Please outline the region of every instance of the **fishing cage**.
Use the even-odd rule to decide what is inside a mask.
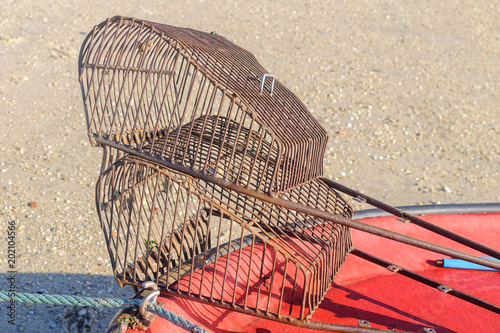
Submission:
[[[90,140],[93,145],[103,147],[103,162],[96,190],[96,204],[116,279],[120,285],[140,286],[144,281],[155,281],[162,292],[269,318],[308,320],[320,303],[352,246],[349,227],[335,223],[314,213],[319,210],[347,218],[352,217],[352,207],[321,177],[327,138],[326,132],[294,94],[264,70],[253,55],[218,35],[123,17],[114,17],[94,27],[83,43],[79,59],[79,72]]]

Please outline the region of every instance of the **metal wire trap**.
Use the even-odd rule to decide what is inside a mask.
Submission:
[[[291,92],[277,81],[272,83],[272,89],[260,91],[260,78],[266,73],[251,54],[219,36],[116,16],[95,27],[84,42],[80,56],[80,73],[91,143],[104,146],[105,155],[97,189],[98,210],[118,283],[138,286],[144,281],[155,280],[163,291],[222,305],[230,305],[272,316],[291,316],[301,319],[309,318],[322,299],[351,247],[349,228],[313,216],[274,205],[249,195],[248,191],[285,198],[289,201],[351,217],[352,209],[337,193],[316,177],[322,174],[322,161],[327,138],[325,131]]]
[[[114,163],[101,175],[98,186],[97,199],[101,206],[99,212],[118,283],[136,285],[144,281],[156,281],[162,291],[196,298],[212,303],[219,303],[262,311],[270,315],[291,315],[303,319],[308,318],[320,302],[351,247],[349,229],[308,215],[290,211],[196,179],[136,157],[126,156]],[[298,199],[306,191],[315,197],[328,196],[328,188],[320,181],[290,191],[290,199]],[[339,197],[331,194],[331,199],[324,203],[332,208],[338,205]]]
[[[348,253],[352,250],[350,227],[464,259],[484,264],[485,260],[351,220],[352,208],[335,190],[350,193],[348,189],[321,177],[327,138],[326,132],[297,97],[277,80],[265,80],[268,74],[251,54],[220,36],[131,18],[114,17],[94,27],[83,43],[79,58],[79,72],[90,140],[93,145],[103,147],[104,156],[96,191],[97,208],[116,278],[120,285],[140,286],[145,281],[154,280],[163,292],[272,319],[308,321],[321,302]]]

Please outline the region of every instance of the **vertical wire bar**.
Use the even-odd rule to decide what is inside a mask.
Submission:
[[[269,161],[271,157],[271,151],[274,144],[274,135],[273,137],[272,135],[269,149],[269,153],[267,156],[265,163],[263,167],[263,171],[268,169]],[[268,192],[272,192],[273,191],[272,187],[275,176],[273,174],[273,176],[269,184],[269,187]],[[264,177],[261,177],[258,184],[257,189],[261,188]],[[265,134],[265,130],[262,133],[261,139],[259,142],[259,148],[261,143]],[[252,170],[253,171],[255,164],[254,162]],[[276,174],[277,171],[273,172]],[[275,169],[278,170],[278,168]]]
[[[213,203],[211,200],[209,204],[210,206],[207,221],[207,231],[206,240],[204,248],[203,262],[201,272],[200,284],[200,288],[199,299],[201,299],[203,292],[203,282],[205,274],[206,264],[208,245],[210,237],[211,231],[211,219],[213,208]],[[214,266],[216,270],[216,266],[214,265]]]
[[[126,200],[125,195],[127,194],[123,190],[118,200],[119,206],[117,213],[116,221],[117,231],[116,256],[117,260],[122,261],[123,272],[124,274],[123,279],[125,279],[126,267],[126,259],[127,243],[123,244],[121,240],[120,234],[122,231],[125,235],[127,231],[124,229],[123,224],[121,220],[124,214],[123,209],[124,204],[122,203]],[[123,165],[122,171],[113,169],[113,177],[115,174],[119,174],[114,182],[113,180],[113,188],[116,187],[124,189],[126,176],[125,171],[127,167],[126,161]],[[121,245],[120,251],[123,256],[124,257],[120,258],[119,245]],[[128,224],[128,221],[125,220],[124,224]],[[113,216],[110,216],[111,220],[113,220]],[[117,203],[115,202],[113,206]]]
[[[196,255],[195,250],[197,240],[199,224],[202,201],[200,197],[198,197],[198,206],[195,221],[196,221],[195,228],[195,232],[193,242],[193,246],[191,264],[191,271],[189,275],[188,291],[188,295],[191,295],[192,278],[193,278],[195,259]],[[201,293],[201,286],[200,288],[200,295]],[[208,231],[207,229],[207,233],[208,235]]]
[[[263,276],[264,264],[266,256],[267,250],[266,252],[267,245],[264,241],[262,253],[262,257],[260,271],[258,286],[258,289],[256,299],[256,305],[255,309],[256,311],[259,310],[259,300],[260,298],[263,281]]]
[[[187,222],[188,212],[189,208],[189,204],[191,196],[191,188],[188,188],[187,197],[185,201],[186,205],[184,214],[184,218],[182,224],[182,234],[180,244],[180,248],[179,252],[182,254],[185,241],[185,234]],[[177,281],[180,281],[181,277],[180,275],[181,271],[180,267],[181,267],[182,263],[180,259],[177,271]],[[177,289],[179,292],[180,284],[180,283],[177,283]],[[183,188],[185,187],[181,187],[179,188]]]
[[[186,142],[186,148],[183,155],[182,160],[182,164],[185,161],[189,148],[188,149],[191,139],[192,133],[195,123],[196,115],[198,111],[198,109],[204,90],[206,86],[207,77],[203,75],[200,84],[198,88],[195,104],[193,108],[191,120],[190,119],[191,124],[187,135]],[[198,145],[201,145],[203,132],[201,132],[200,135]],[[195,166],[196,160],[194,157],[193,162],[193,167]],[[201,112],[203,111],[202,109]]]
[[[224,274],[223,281],[221,289],[221,301],[224,302],[224,293],[226,289],[226,284],[228,272],[229,271],[230,261],[231,251],[230,253],[231,248],[230,243],[231,245],[233,226],[235,222],[231,217],[230,221],[229,238],[228,243],[227,241],[228,247],[226,257],[226,266]],[[223,216],[222,213],[221,216]]]
[[[131,131],[135,137],[137,125],[140,121],[142,100],[146,90],[144,86],[142,90],[137,92],[138,99],[136,103],[134,99],[136,106],[135,110],[136,112]],[[138,61],[137,67],[142,68],[144,62],[146,57],[147,52],[140,52],[140,50],[134,55],[134,62]],[[137,72],[134,79],[131,90],[131,95],[133,96],[135,91],[139,89],[140,85],[138,83],[142,75],[140,72]],[[153,30],[150,29],[147,39],[142,43],[149,43],[150,39],[153,34]],[[141,34],[143,30],[146,30],[142,24],[140,32],[137,37],[137,42],[141,41]],[[140,138],[135,140],[140,149],[143,149],[140,145],[142,138]],[[151,68],[146,75],[146,83],[151,73]],[[137,130],[142,131],[142,136],[145,136],[145,128],[143,129],[140,128]],[[129,108],[132,100],[133,99],[129,99]],[[146,125],[145,123],[142,125]],[[132,56],[131,59],[132,62]]]
[[[178,60],[183,57],[180,56],[178,51],[173,51],[171,56],[175,58],[171,67],[173,74],[169,76],[168,80],[163,90],[164,92],[162,97],[161,102],[158,108],[159,112],[158,111],[157,123],[159,123],[162,114],[163,114],[162,110],[164,109],[165,105],[169,106],[168,98],[169,96],[169,91],[175,79],[174,78],[175,74],[174,69],[176,68]],[[176,112],[172,106],[169,123],[166,129],[164,129],[165,133],[165,137],[162,139],[163,143],[161,148],[158,152],[159,156],[164,156],[165,152],[166,145],[168,141],[169,135],[171,129],[171,125],[173,117],[173,113]],[[169,50],[174,46],[169,45]],[[167,60],[164,62],[167,63]]]
[[[186,57],[182,56],[182,58],[179,70],[179,73],[183,72],[183,74],[178,76],[176,80],[174,79],[172,88],[173,87],[175,95],[175,101],[173,105],[172,115],[169,126],[175,121],[178,128],[180,125],[180,119],[179,112],[176,111],[181,103],[182,105],[182,97],[184,90],[185,84],[188,76],[190,65],[190,61]]]
[[[147,107],[147,113],[145,116],[145,122],[153,122],[151,118],[152,108],[153,110],[153,104],[156,99],[156,96],[161,79],[165,63],[165,62],[161,61],[161,65],[158,74],[153,76],[154,78],[156,75],[156,80],[155,80],[153,89],[151,93],[150,101]],[[152,58],[151,63],[156,64],[161,47],[162,49],[163,34],[159,35],[161,36],[155,36],[158,37],[156,45],[154,48],[155,50],[154,54]],[[151,64],[148,71],[144,90],[146,90],[147,81],[148,82],[154,67]],[[155,127],[152,128],[153,133],[152,142],[156,138],[157,134],[157,128],[155,123]],[[141,149],[145,144],[145,140],[146,136],[144,134],[140,144]],[[162,112],[159,109],[158,112]]]
[[[187,107],[189,103],[190,97],[191,97],[194,84],[198,69],[197,67],[193,66],[194,68],[194,73],[191,74],[192,78],[191,77],[191,82],[189,86],[187,95],[183,112],[181,117],[179,121],[179,126],[178,128],[176,137],[174,141],[173,150],[175,152],[177,148],[177,145],[179,141],[179,137],[182,131],[181,130],[187,110]],[[181,89],[182,93],[185,91],[185,86],[187,79]],[[187,72],[189,72],[189,68],[193,65],[189,64],[190,65],[186,66]],[[185,162],[182,158],[181,163]],[[184,152],[184,156],[187,149],[187,146],[185,151]]]
[[[159,172],[156,169],[156,181],[154,187],[153,194],[151,197],[151,206],[149,210],[150,211],[150,215],[148,223],[149,225],[148,230],[148,234],[147,236],[148,242],[151,240],[151,231],[153,224],[154,213],[156,196],[157,190],[159,184],[160,176]],[[147,244],[146,253],[146,262],[148,262],[149,258],[149,253],[148,248],[150,243]],[[159,275],[157,274],[156,273],[155,279],[155,283],[159,284],[158,283]],[[151,268],[152,273],[154,273],[153,268]],[[157,263],[157,267],[159,267],[159,263]]]
[[[181,186],[177,182],[173,182],[172,186],[177,186],[177,191],[175,201],[174,213],[173,213],[171,233],[170,240],[170,242],[168,250],[168,261],[169,265],[167,267],[166,276],[169,277],[170,275],[171,268],[170,267],[172,252],[172,250],[174,239],[175,222],[175,218],[177,215],[179,200],[181,190]],[[178,254],[179,260],[178,259],[179,263],[181,259],[181,254]],[[169,287],[167,284],[166,288],[169,289]],[[170,188],[168,190],[170,193]]]
[[[240,242],[239,251],[237,265],[237,266],[234,278],[234,289],[232,301],[232,304],[235,305],[236,295],[237,290],[239,273],[243,248],[243,244],[244,230],[245,230],[242,226],[241,229]],[[228,249],[228,260],[230,255],[229,250],[231,249]]]
[[[168,63],[167,55],[168,55],[171,49],[171,43],[165,41],[165,37],[162,31],[160,35],[159,40],[164,42],[162,43],[159,42],[159,46],[161,43],[166,49],[162,48],[162,56],[160,62],[160,67],[158,76],[149,107],[150,110],[154,108],[158,101],[156,97],[157,96],[157,92],[163,81],[162,79],[164,76],[160,73],[163,73]],[[164,95],[158,97],[161,101],[159,106],[156,106],[156,110],[157,114],[156,119],[153,119],[154,123],[154,132],[157,133],[159,132],[160,120],[162,114],[163,114],[162,110],[164,98]],[[151,151],[155,145],[156,140],[158,135],[156,135],[152,138],[151,145]],[[169,79],[173,77],[174,73],[173,72],[169,75]]]
[[[282,284],[282,288],[281,288],[279,301],[278,308],[277,312],[278,316],[281,316],[281,311],[284,293],[288,268],[289,259],[287,258],[285,258],[285,265],[283,275]]]
[[[292,291],[291,300],[290,304],[289,313],[288,315],[291,317],[294,304],[295,293],[297,289],[298,277],[299,268],[295,265],[295,276],[293,280],[293,284]]]
[[[214,143],[215,137],[215,135],[212,135],[211,138],[207,154],[207,157],[205,161],[204,165],[202,169],[204,171],[206,171],[207,167],[208,164],[211,159],[212,148]],[[217,126],[219,122],[220,116],[224,102],[225,97],[225,92],[221,91],[221,99],[215,121],[214,129],[214,133]],[[214,175],[216,172],[215,167],[214,169]]]
[[[275,251],[274,253],[274,257],[273,262],[271,274],[271,280],[269,284],[269,292],[266,309],[266,313],[269,314],[270,305],[272,297],[272,291],[274,284],[275,271],[276,269],[276,264],[278,252]]]
[[[249,262],[247,276],[246,287],[244,300],[243,307],[246,308],[248,299],[251,277],[253,258],[255,250],[255,244],[256,238],[255,233],[252,233],[252,242],[251,246]]]
[[[224,176],[224,179],[227,179],[232,165],[234,165],[233,160],[236,151],[238,147],[240,135],[244,119],[244,113],[242,117],[242,119],[238,122],[235,121],[238,125],[237,131],[235,135],[234,143],[228,158],[227,161],[228,168],[227,169]],[[230,113],[227,118],[228,118],[228,127],[231,120],[232,108],[234,108],[235,104],[234,99],[233,99]],[[240,172],[244,165],[243,160],[240,164]],[[235,182],[239,182],[239,177],[235,178]],[[245,150],[248,146],[248,139],[247,142],[245,146]],[[225,142],[227,137],[223,137],[223,142]],[[239,108],[237,105],[237,111],[235,112],[238,112]],[[222,149],[220,153],[219,151],[219,157],[222,151]],[[250,132],[248,137],[250,138]]]
[[[136,234],[136,242],[134,256],[134,262],[138,262],[139,261],[138,254],[138,250],[141,244],[139,240],[141,234],[142,216],[144,209],[144,197],[146,190],[145,186],[141,186],[141,190],[139,190],[140,194],[140,198],[136,221],[137,221]],[[134,172],[134,185],[135,185],[139,182],[137,178],[137,176],[139,172]],[[136,163],[136,165],[135,163],[136,169],[141,167]],[[148,247],[149,246],[145,245],[146,250],[146,254],[148,251]],[[145,278],[147,278],[147,268],[144,273],[146,274]]]
[[[306,306],[306,302],[308,298],[309,292],[309,286],[308,286],[310,275],[305,273],[308,272],[305,268],[299,267],[297,267],[301,269],[304,278],[303,287],[303,292],[300,312],[299,316],[299,320],[303,320],[304,318],[305,310]]]
[[[167,176],[167,183],[166,188],[167,190],[165,191],[166,195],[163,201],[165,206],[164,205],[163,214],[162,225],[161,229],[159,247],[160,254],[160,258],[164,258],[164,249],[165,229],[165,225],[169,222],[167,218],[167,210],[168,212],[167,202],[169,195],[168,189],[170,188],[171,178]],[[170,264],[170,263],[167,259],[166,263],[166,267],[167,271]],[[158,266],[157,271],[157,276],[159,276],[160,266]],[[165,289],[167,289],[169,285],[165,285]],[[167,281],[168,283],[168,279],[167,277]],[[172,223],[174,223],[173,220]],[[169,236],[172,237],[172,235]],[[158,280],[157,283],[158,285]]]
[[[224,129],[224,133],[220,139],[219,148],[214,168],[215,171],[214,174],[217,174],[217,170],[219,169],[219,165],[221,158],[222,153],[224,149],[224,143],[226,143],[228,131],[231,122],[230,117],[232,113],[232,110],[234,106],[234,100],[230,98],[229,103],[229,110],[226,119],[226,124]],[[212,142],[214,141],[215,137],[215,132],[212,138]],[[221,102],[220,110],[221,110],[223,105]]]
[[[216,93],[217,93],[217,87],[212,83],[209,84],[212,86],[212,92],[210,96],[206,110],[205,118],[204,118],[200,132],[200,139],[199,143],[196,148],[195,155],[194,153],[193,160],[195,164],[198,158],[198,154],[202,148],[203,143],[203,134],[204,134],[208,119],[209,119],[209,115],[211,111]],[[207,95],[205,95],[204,105],[203,105],[201,113],[203,111],[205,104],[210,89],[211,88],[207,89]],[[202,171],[203,170],[205,169],[206,165],[202,167]],[[210,148],[207,154],[207,161],[208,159],[208,154],[210,150]],[[201,118],[202,114],[200,114]]]
[[[127,201],[124,195],[122,199],[120,206],[120,210],[124,213],[119,215],[119,216],[123,215],[125,216],[126,230],[124,230],[125,235],[126,235],[124,256],[123,260],[124,260],[125,265],[127,265],[128,259],[127,261],[129,248],[130,240],[129,242],[130,238],[131,219],[126,217],[126,213],[122,211],[124,206],[123,204],[123,200]],[[126,175],[124,175],[122,181],[125,182]],[[135,271],[135,262],[133,262],[133,268]],[[127,162],[125,162],[124,167],[125,169],[127,166]],[[136,279],[135,278],[132,271],[132,279]],[[129,190],[129,196],[132,197],[132,196]],[[125,184],[123,184],[123,188],[125,188]],[[127,203],[125,203],[126,207]]]
[[[236,179],[241,182],[240,180],[242,171],[243,171],[246,161],[248,151],[250,143],[253,133],[254,118],[252,114],[250,125],[249,125],[248,129],[248,136],[246,140],[244,149],[241,158],[241,165],[238,172]],[[248,180],[246,185],[247,189],[251,184],[254,167],[257,161],[260,154],[260,150],[256,149],[255,155],[252,166],[249,170]],[[242,119],[240,123],[240,128],[245,121],[247,114],[245,110],[242,110]],[[260,189],[256,186],[256,190]],[[260,148],[260,144],[259,147]]]
[[[217,238],[216,255],[214,265],[214,270],[212,280],[210,295],[210,299],[213,300],[214,286],[215,284],[216,274],[218,270],[218,265],[217,267],[218,261],[218,254],[220,250],[221,228],[223,216],[220,213],[219,219],[218,234]],[[223,294],[223,291],[221,291],[221,294]],[[222,297],[221,300],[222,302]]]
[[[164,135],[161,141],[162,141],[161,149],[156,153],[161,156],[165,156],[165,151],[171,130],[174,117],[175,109],[175,102],[171,103],[170,98],[176,98],[177,95],[175,87],[175,77],[179,77],[175,71],[176,67],[177,69],[179,59],[181,59],[180,69],[182,68],[184,59],[180,54],[179,50],[178,50],[173,46],[168,47],[172,52],[169,57],[171,57],[173,62],[170,66],[171,71],[173,74],[169,76],[166,84],[162,90],[164,92],[162,97],[161,102],[158,108],[159,111],[157,119],[157,123],[159,123],[161,116],[165,114],[165,119],[169,124],[163,127]],[[160,111],[165,109],[165,112]],[[165,61],[168,63],[169,59]]]

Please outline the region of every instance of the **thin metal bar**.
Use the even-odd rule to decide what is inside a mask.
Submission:
[[[224,272],[223,280],[221,290],[221,301],[224,301],[224,294],[226,291],[226,287],[227,277],[229,269],[228,270],[227,266],[229,266],[230,258],[230,252],[229,254],[230,249],[228,245],[228,253],[226,258],[226,268]],[[229,235],[228,244],[231,244],[233,231],[233,227],[235,223],[231,218],[230,222]],[[230,292],[228,289],[227,292],[228,296],[230,296]],[[223,219],[223,217],[221,214],[221,219]],[[236,287],[236,283],[234,287],[235,289]],[[234,278],[237,279],[236,275]],[[236,292],[236,290],[233,291]]]
[[[458,290],[454,288],[449,289],[446,293],[468,302],[495,313],[500,314],[500,307]],[[396,273],[407,277],[424,284],[434,288],[438,289],[438,287],[443,286],[443,284],[434,280],[428,278],[419,274],[413,272],[401,267],[397,266],[398,269],[392,270]],[[380,266],[388,268],[392,265],[394,265],[389,262],[357,249],[352,249],[351,254],[369,261]]]
[[[171,71],[162,70],[150,69],[133,67],[114,65],[107,65],[97,64],[87,63],[82,66],[82,67],[88,69],[97,69],[119,71],[132,71],[142,73],[148,73],[166,75],[171,75],[175,72]]]
[[[449,204],[427,205],[400,206],[395,208],[410,214],[415,215],[449,214],[481,213],[500,213],[500,203],[466,203],[464,204]],[[353,215],[353,219],[359,219],[384,216],[391,216],[392,214],[376,208],[370,209],[355,211]]]
[[[223,302],[202,297],[199,299],[193,299],[182,292],[171,295],[203,303],[210,301],[213,305],[229,310],[252,315],[258,317],[267,319],[299,327],[320,331],[324,331],[346,333],[393,333],[396,331],[389,329],[367,328],[362,327],[338,324],[312,321],[305,321],[289,317],[280,316],[260,310],[256,310],[249,308],[244,308]],[[405,331],[398,331],[396,332],[405,333],[415,333],[417,332]],[[167,294],[171,294],[169,291]]]
[[[346,226],[396,241],[435,252],[472,262],[481,265],[500,270],[500,263],[487,259],[471,255],[464,252],[451,249],[384,229],[373,226],[324,211],[278,197],[272,197],[262,192],[252,190],[240,185],[235,184],[203,172],[199,172],[181,165],[173,163],[168,160],[156,158],[155,156],[147,156],[149,160],[189,175],[217,185],[224,188],[282,207]],[[94,136],[97,143],[105,143],[110,146],[126,151],[132,154],[138,154],[137,150],[131,147],[127,147],[114,143],[108,141],[98,136]]]
[[[201,299],[202,294],[201,292],[203,285],[206,269],[206,265],[207,252],[209,249],[210,232],[211,228],[211,220],[212,219],[208,218],[207,223],[207,233],[206,237],[207,241],[206,240],[203,252],[203,261],[201,271],[200,285],[200,289],[199,298]],[[209,210],[208,208],[209,213],[209,217],[212,213],[213,209],[213,204],[211,201],[210,206]]]
[[[222,304],[242,312],[286,322],[292,317],[300,322],[308,321],[324,298],[332,280],[352,247],[349,227],[394,240],[488,266],[487,260],[352,220],[352,208],[336,191],[319,178],[323,172],[323,159],[327,142],[326,132],[297,97],[273,77],[268,91],[265,86],[266,72],[250,53],[223,39],[198,32],[129,18],[115,17],[97,26],[85,40],[79,59],[79,72],[87,118],[88,132],[92,144],[109,147],[113,153],[103,161],[96,198],[100,221],[105,232],[115,275],[121,284],[137,286],[146,279],[155,278],[166,292],[217,305]],[[282,314],[286,309],[285,281],[293,284],[297,301],[291,300],[289,317]],[[261,288],[263,276],[269,277],[269,291]],[[359,327],[337,327],[337,331],[359,331]],[[221,245],[221,237],[229,230],[229,242]],[[232,240],[238,233],[241,227],[241,239]],[[113,236],[114,227],[120,231]]]
[[[327,178],[322,178],[325,183],[333,188],[354,197],[366,199],[366,203],[399,217],[407,220],[419,226],[445,237],[467,246],[497,259],[500,259],[500,251],[498,251],[467,238],[440,227],[396,208],[345,186]]]
[[[198,206],[196,215],[195,220],[196,221],[195,226],[195,232],[193,238],[193,244],[194,242],[191,264],[191,271],[195,266],[195,258],[197,254],[195,252],[196,242],[198,237],[198,233],[197,231],[199,227],[200,215],[202,203],[203,202],[198,196]],[[191,293],[193,272],[190,273],[192,274],[189,274],[189,278],[188,293]],[[202,242],[202,246],[204,245],[203,240],[201,240]],[[202,249],[200,249],[200,252],[205,251]],[[202,286],[201,284],[200,289],[200,291]],[[208,235],[208,230],[207,233]]]
[[[248,265],[247,277],[246,284],[244,301],[243,306],[245,309],[247,306],[248,298],[250,286],[251,273],[252,269],[252,265]],[[255,252],[254,250],[256,241],[256,237],[255,234],[252,234],[252,240],[250,254],[249,262],[253,264],[253,257]],[[262,254],[265,255],[265,253]]]

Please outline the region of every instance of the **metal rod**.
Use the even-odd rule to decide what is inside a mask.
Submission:
[[[244,308],[237,305],[230,304],[202,296],[198,299],[189,297],[186,293],[180,291],[177,293],[171,293],[167,291],[163,294],[171,294],[177,297],[184,298],[198,302],[206,303],[208,299],[210,303],[225,309],[252,315],[258,317],[280,322],[282,323],[299,327],[321,331],[326,331],[348,333],[372,333],[377,332],[394,333],[395,330],[374,328],[358,327],[354,326],[314,321],[304,321],[286,316],[281,316],[248,307]],[[414,333],[409,331],[397,331],[401,333]]]
[[[88,69],[97,69],[117,71],[131,71],[143,73],[149,73],[167,75],[172,75],[173,73],[172,71],[168,71],[155,69],[149,69],[126,66],[111,65],[93,64],[88,63],[81,66]]]
[[[439,204],[400,206],[396,207],[396,208],[409,214],[416,215],[450,214],[488,213],[500,213],[500,202],[498,203],[473,203],[451,204]],[[371,209],[354,211],[353,215],[353,219],[361,219],[375,217],[390,216],[394,215],[377,208],[373,208]]]
[[[396,216],[407,220],[417,225],[440,235],[457,242],[500,260],[500,252],[484,245],[440,227],[394,207],[370,197],[327,178],[321,178],[326,184],[333,188],[351,196],[354,198],[362,198],[364,202]]]
[[[291,201],[278,197],[273,197],[261,191],[256,191],[209,174],[197,171],[178,163],[151,154],[145,155],[142,150],[121,144],[112,142],[109,140],[96,135],[94,137],[97,143],[107,145],[127,152],[131,154],[136,155],[164,166],[181,172],[188,175],[236,192],[253,197],[262,201],[266,202],[323,219],[386,238],[435,252],[475,263],[481,265],[500,270],[500,262],[496,262],[491,260],[475,256],[428,242],[370,225],[334,214]]]
[[[485,301],[473,296],[453,288],[446,292],[446,293],[461,299],[485,309],[491,311],[495,313],[500,314],[500,307],[491,303]],[[393,270],[394,272],[402,275],[424,284],[437,289],[438,287],[443,286],[443,284],[398,266],[398,269]],[[359,257],[378,265],[386,268],[392,265],[391,263],[367,253],[356,249],[352,249],[351,254]]]

